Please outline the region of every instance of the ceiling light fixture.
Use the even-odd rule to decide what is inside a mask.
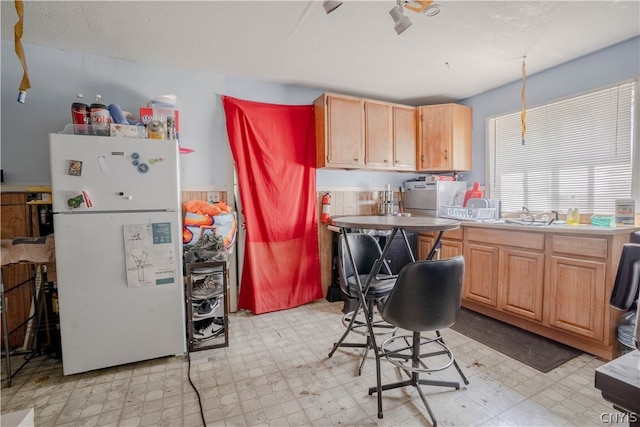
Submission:
[[[412,25],[412,21],[403,13],[405,9],[431,17],[437,15],[440,11],[440,5],[433,3],[433,0],[396,0],[396,6],[389,12],[395,24],[395,32],[399,35]],[[326,13],[329,14],[342,5],[344,1],[335,1],[325,0],[323,3],[323,7]]]
[[[427,16],[433,16],[439,13],[440,9],[438,4],[433,4],[433,0],[404,0],[405,6],[403,6],[407,9],[417,13],[421,13]]]
[[[328,0],[323,2],[323,6],[325,10],[326,14],[328,14],[332,12],[344,3],[341,1],[328,1]]]
[[[403,14],[403,0],[396,0],[397,3],[395,7],[389,12],[395,24],[395,32],[399,35],[412,25],[412,21],[408,17]]]

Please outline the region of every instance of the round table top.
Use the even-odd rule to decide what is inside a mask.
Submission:
[[[460,221],[449,219],[420,216],[409,216],[361,215],[354,215],[352,216],[337,216],[331,218],[331,224],[338,227],[349,228],[388,230],[399,228],[408,231],[424,232],[433,231],[443,231],[456,229],[460,227]]]

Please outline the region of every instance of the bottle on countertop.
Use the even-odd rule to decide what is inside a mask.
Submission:
[[[85,104],[83,99],[83,95],[79,93],[76,100],[71,107],[72,118],[72,122],[74,125],[74,130],[75,134],[88,134],[88,128],[87,126],[90,122],[89,109],[89,105]]]
[[[110,136],[110,129],[111,115],[106,105],[101,100],[101,95],[97,94],[95,100],[89,107],[90,114],[91,134],[99,136]]]
[[[567,225],[579,225],[580,221],[580,214],[578,204],[575,195],[572,195],[569,204],[567,211],[566,221]]]

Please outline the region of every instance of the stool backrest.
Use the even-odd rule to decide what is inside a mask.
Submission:
[[[373,268],[375,261],[382,256],[382,251],[377,240],[371,235],[363,233],[348,233],[349,245],[359,275],[369,274]],[[353,268],[347,251],[345,237],[342,233],[338,238],[338,257],[339,281],[342,291],[349,296],[355,296],[350,294],[347,284],[347,278],[354,276]],[[382,266],[379,273],[384,274],[390,274],[386,261]]]
[[[396,283],[385,303],[381,314],[384,320],[393,325],[411,331],[431,331],[448,328],[456,322],[460,309],[465,265],[463,256],[458,256],[441,260],[417,261],[406,265],[400,272]]]
[[[623,310],[628,309],[638,298],[640,283],[640,244],[628,243],[623,246],[623,248],[610,300],[610,305],[616,308]]]

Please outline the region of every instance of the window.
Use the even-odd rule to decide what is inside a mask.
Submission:
[[[638,82],[632,81],[526,110],[526,133],[524,145],[521,138],[521,111],[489,119],[487,126],[487,151],[489,155],[489,195],[502,201],[502,210],[506,212],[520,211],[524,206],[533,211],[559,210],[565,211],[572,195],[576,196],[581,213],[613,214],[616,198],[632,198],[633,179],[638,180],[638,176],[633,176],[634,149],[638,151],[638,142],[634,142],[635,91]]]

